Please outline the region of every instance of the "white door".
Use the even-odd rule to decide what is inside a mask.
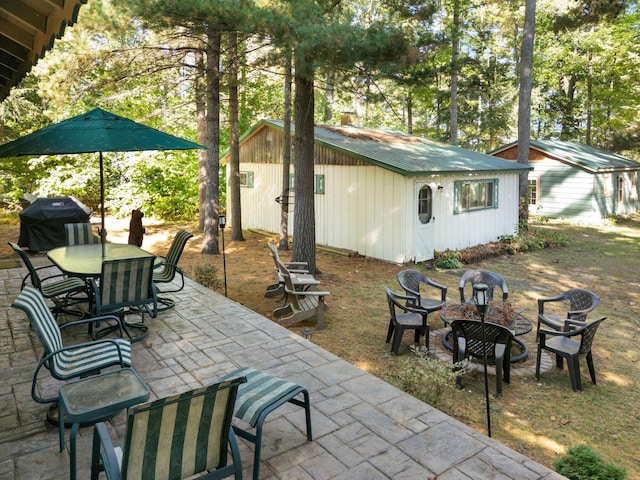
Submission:
[[[434,233],[433,229],[435,221],[434,212],[435,184],[417,183],[414,206],[415,210],[415,220],[417,224],[416,230],[417,234],[416,243],[416,262],[430,260],[434,258]]]

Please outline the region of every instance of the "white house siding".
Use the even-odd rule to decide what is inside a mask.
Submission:
[[[445,187],[434,194],[437,198],[436,203],[434,232],[435,238],[434,247],[436,251],[457,250],[497,241],[502,235],[512,235],[517,233],[518,217],[519,179],[517,173],[505,175],[488,174],[484,175],[474,175],[472,179],[498,179],[498,208],[494,208],[471,211],[454,214],[454,181],[470,177],[459,178],[453,177],[438,179],[438,183]]]
[[[570,218],[581,221],[593,221],[601,218],[601,213],[595,198],[594,192],[599,191],[600,187],[598,186],[594,175],[566,164],[552,160],[543,160],[530,163],[535,167],[533,171],[529,174],[531,178],[539,177],[539,201],[536,212],[546,217],[557,218]],[[603,199],[603,204],[611,204],[612,198],[608,197]]]
[[[282,165],[256,163],[246,164],[240,163],[240,171],[252,172],[254,183],[252,188],[246,187],[241,187],[241,201],[242,223],[243,228],[251,228],[260,229],[277,233],[280,229],[281,205],[274,200],[281,195],[282,187]],[[293,207],[290,207],[290,225],[293,225]]]
[[[375,166],[339,166],[320,165],[315,168],[315,175],[325,175],[325,194],[315,194],[316,240],[318,244],[355,251],[362,255],[398,263],[413,261],[416,257],[417,202],[415,185],[420,182],[441,184],[444,189],[434,191],[434,251],[456,250],[495,241],[501,236],[515,233],[518,221],[518,174],[500,175],[491,174],[474,177],[480,179],[498,179],[498,208],[487,209],[453,214],[454,181],[460,177],[431,177],[420,179],[409,178]],[[281,164],[267,163],[240,164],[240,170],[253,172],[254,188],[242,187],[241,194],[243,227],[279,232],[281,206],[274,200],[281,192]],[[294,231],[293,206],[289,218],[289,233]]]

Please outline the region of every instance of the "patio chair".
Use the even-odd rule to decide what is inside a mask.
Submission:
[[[162,262],[156,265],[153,272],[153,281],[156,286],[158,294],[173,293],[181,291],[184,287],[184,275],[178,264],[179,261],[188,240],[193,237],[193,234],[184,230],[179,230],[176,234],[170,246],[166,256],[163,258]],[[167,310],[175,306],[175,301],[170,298],[158,296],[158,302],[163,306],[159,307],[161,311]],[[177,274],[180,280],[179,286],[173,285],[165,289],[160,289],[158,284],[169,284],[173,281]]]
[[[148,335],[148,328],[144,323],[145,312],[152,318],[156,318],[158,311],[156,290],[152,280],[153,267],[155,256],[107,261],[102,262],[102,270],[98,285],[94,278],[89,280],[94,296],[94,312],[95,316],[110,315],[115,315],[122,318],[122,328],[132,342],[140,341]],[[95,337],[100,338],[114,331],[116,327],[110,326],[95,333]],[[126,315],[137,314],[141,315],[141,321],[137,323],[130,323],[126,321]],[[133,337],[130,331],[132,329],[142,330],[140,335]]]
[[[592,354],[592,344],[597,330],[601,323],[607,317],[603,317],[586,324],[578,321],[567,320],[567,323],[576,328],[568,331],[561,331],[540,329],[538,333],[538,348],[535,377],[539,379],[542,350],[546,350],[556,355],[556,364],[558,368],[563,368],[563,358],[567,359],[569,375],[573,391],[582,391],[582,386],[579,363],[581,358],[586,358],[592,382],[595,386],[596,380]]]
[[[575,325],[574,321],[584,324],[587,320],[587,315],[599,305],[599,298],[596,294],[584,289],[574,288],[560,294],[552,297],[538,299],[538,319],[537,332],[539,333],[542,324],[559,331],[568,331],[570,325]],[[558,309],[566,307],[569,308],[565,315],[558,312]],[[555,312],[549,312],[548,309],[555,309]],[[568,319],[573,321],[568,324]]]
[[[311,418],[310,397],[307,389],[295,383],[284,380],[271,374],[248,367],[242,367],[222,377],[220,381],[226,380],[240,376],[246,377],[247,382],[239,386],[234,416],[248,425],[244,428],[234,424],[233,429],[236,435],[253,443],[254,447],[253,480],[258,480],[260,468],[262,443],[263,425],[266,417],[281,406],[287,403],[303,408],[305,412],[307,438],[308,442],[313,440]],[[249,431],[249,427],[255,429],[254,433]]]
[[[498,287],[502,290],[502,301],[506,303],[508,296],[508,288],[505,280],[502,275],[494,272],[481,270],[467,270],[462,276],[459,283],[460,301],[462,303],[466,303],[475,302],[476,299],[472,288],[477,284],[485,284],[489,287],[486,294],[489,301],[493,301],[495,288]],[[471,295],[468,298],[465,294],[465,287],[468,282],[472,287]]]
[[[403,336],[406,330],[415,330],[415,343],[419,343],[421,335],[425,337],[425,346],[429,350],[429,328],[426,319],[427,318],[422,309],[410,306],[411,302],[415,299],[410,295],[402,295],[394,292],[385,286],[390,317],[386,341],[388,343],[393,339],[391,349],[391,355],[397,355]]]
[[[274,310],[273,315],[280,325],[287,327],[304,320],[316,317],[316,328],[320,330],[324,328],[324,311],[329,307],[325,302],[325,297],[331,294],[327,291],[308,290],[301,291],[295,286],[292,280],[292,276],[284,266],[281,266],[281,274],[285,284],[285,292],[287,296],[287,304]]]
[[[495,364],[497,386],[495,395],[498,397],[502,396],[502,382],[504,377],[504,383],[510,383],[511,350],[513,335],[508,328],[498,324],[470,319],[454,319],[451,323],[453,334],[453,364],[457,365],[465,359],[483,362],[484,358],[484,351],[486,347],[487,364]],[[456,380],[456,388],[462,389],[462,379],[459,375]]]
[[[236,479],[242,479],[242,466],[238,446],[231,424],[238,388],[247,379],[239,377],[129,408],[125,438],[123,447],[114,447],[105,423],[97,423],[94,427],[91,469],[91,480],[98,480],[100,472],[104,471],[108,479],[137,479],[177,480],[202,474],[196,478],[219,479],[234,475]],[[231,450],[232,461],[228,464],[228,449]]]
[[[64,381],[94,373],[109,367],[118,366],[122,368],[131,366],[131,353],[130,342],[124,339],[106,339],[67,346],[63,345],[61,331],[72,326],[98,321],[115,322],[116,328],[120,328],[120,320],[113,316],[106,316],[69,322],[59,328],[40,291],[32,287],[25,287],[13,302],[12,307],[24,311],[44,348],[44,353],[33,375],[31,395],[34,400],[39,403],[47,403],[58,402],[58,389],[53,397],[41,397],[37,383],[40,370],[44,367],[49,370],[52,377],[58,380]]]
[[[51,300],[54,304],[51,310],[57,320],[58,314],[63,312],[73,315],[83,316],[85,312],[81,310],[79,311],[70,310],[68,307],[88,302],[89,300],[87,285],[83,279],[76,277],[65,277],[62,273],[41,278],[38,273],[41,270],[52,267],[48,266],[35,268],[26,252],[18,245],[12,242],[9,242],[10,247],[19,255],[27,269],[29,273],[22,279],[21,290],[25,288],[27,280],[30,280],[33,287],[40,291],[44,298]]]
[[[407,299],[407,305],[417,308],[423,311],[426,323],[428,314],[443,309],[446,303],[447,287],[434,282],[421,272],[417,270],[403,270],[397,274],[397,279],[401,287],[406,293],[411,298]],[[421,289],[426,289],[430,296],[423,295]]]
[[[270,255],[274,261],[274,269],[277,281],[276,283],[268,285],[264,297],[269,298],[280,296],[286,301],[285,282],[281,272],[283,268],[286,269],[292,280],[292,282],[296,290],[305,290],[320,283],[308,270],[307,266],[307,262],[285,262],[281,260],[276,245],[269,241],[268,246],[270,250]]]
[[[102,241],[98,236],[93,233],[92,226],[90,223],[68,223],[64,225],[66,243],[70,246],[74,245],[93,244],[98,244]]]

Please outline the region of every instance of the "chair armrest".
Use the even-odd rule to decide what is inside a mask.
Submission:
[[[331,292],[325,291],[310,290],[300,291],[292,291],[286,288],[285,289],[286,293],[290,295],[295,295],[304,297],[307,296],[316,296],[320,297],[329,296]]]
[[[565,325],[565,330],[569,330],[570,327],[576,327],[579,329],[587,325],[589,323],[585,321],[576,320],[572,319],[567,319],[564,321]]]
[[[305,270],[307,266],[308,268],[308,262],[304,262],[300,261],[301,262],[294,261],[290,261],[292,262],[283,262],[287,268],[292,268],[290,267],[296,268],[305,267]]]
[[[105,424],[102,421],[94,425],[91,467],[92,475],[96,474],[96,479],[99,471],[104,470],[109,479],[117,480],[121,480],[121,469],[119,460]],[[102,460],[102,465],[99,464]]]
[[[538,313],[544,313],[544,304],[548,302],[551,302],[562,301],[566,299],[565,294],[561,294],[552,297],[540,298],[538,300]]]
[[[100,316],[88,318],[85,318],[69,322],[59,326],[59,328],[61,331],[66,328],[73,326],[84,324],[91,323],[104,320],[114,320],[120,324],[120,320],[117,316],[111,315],[103,315],[105,316]]]
[[[33,374],[31,394],[35,402],[42,403],[50,403],[58,401],[58,396],[46,399],[39,396],[36,392],[37,380],[40,369],[44,366],[46,366],[51,358],[63,352],[87,347],[92,345],[96,345],[106,343],[110,343],[114,344],[118,353],[121,368],[126,368],[121,348],[116,339],[105,338],[100,340],[87,342],[64,347],[51,352],[43,357],[40,361]]]
[[[592,311],[595,307],[591,307],[593,308],[589,308],[581,310],[571,310],[567,312],[567,319],[574,319],[574,317],[579,317],[581,316],[586,317],[587,314]]]

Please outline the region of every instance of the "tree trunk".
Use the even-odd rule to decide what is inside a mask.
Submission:
[[[206,144],[207,148],[206,175],[206,191],[202,252],[206,254],[216,254],[220,253],[218,245],[219,184],[219,132],[220,72],[220,32],[208,31],[206,56],[207,102],[207,127]]]
[[[589,49],[588,66],[587,90],[586,111],[587,117],[586,121],[585,144],[590,146],[591,144],[592,116],[593,116],[593,49]]]
[[[451,105],[450,122],[450,141],[451,145],[457,145],[458,141],[457,132],[458,134],[457,97],[458,63],[460,28],[459,0],[455,0],[454,3],[453,22],[452,43],[451,77],[451,88],[450,101]]]
[[[196,115],[197,138],[198,144],[205,145],[207,140],[206,113],[206,80],[205,75],[206,69],[204,63],[204,55],[202,49],[196,49],[195,54],[196,75],[194,80]],[[204,228],[206,197],[206,172],[207,150],[201,148],[198,152],[198,182],[199,204],[199,230],[203,232]]]
[[[294,148],[295,177],[294,239],[292,261],[307,261],[310,272],[316,272],[315,249],[314,170],[314,97],[313,74],[313,59],[308,56],[296,55],[295,64],[295,94],[294,107],[295,125]]]
[[[284,120],[283,159],[282,182],[281,207],[281,221],[280,230],[279,249],[284,251],[288,250],[288,231],[289,209],[290,204],[289,199],[290,193],[289,184],[291,157],[291,89],[292,65],[291,52],[288,51],[286,57],[284,91]]]
[[[229,174],[227,186],[227,202],[230,207],[231,225],[231,239],[237,241],[244,241],[242,232],[241,211],[240,172],[239,171],[240,162],[239,141],[239,112],[238,89],[238,35],[236,31],[228,35],[229,41],[229,108],[230,147]]]
[[[525,18],[522,48],[521,61],[518,114],[518,151],[517,162],[528,166],[530,141],[530,121],[532,78],[532,68],[535,26],[535,14],[536,0],[526,0],[525,9]],[[520,207],[520,225],[524,225],[528,220],[528,173],[520,173],[519,185]]]

